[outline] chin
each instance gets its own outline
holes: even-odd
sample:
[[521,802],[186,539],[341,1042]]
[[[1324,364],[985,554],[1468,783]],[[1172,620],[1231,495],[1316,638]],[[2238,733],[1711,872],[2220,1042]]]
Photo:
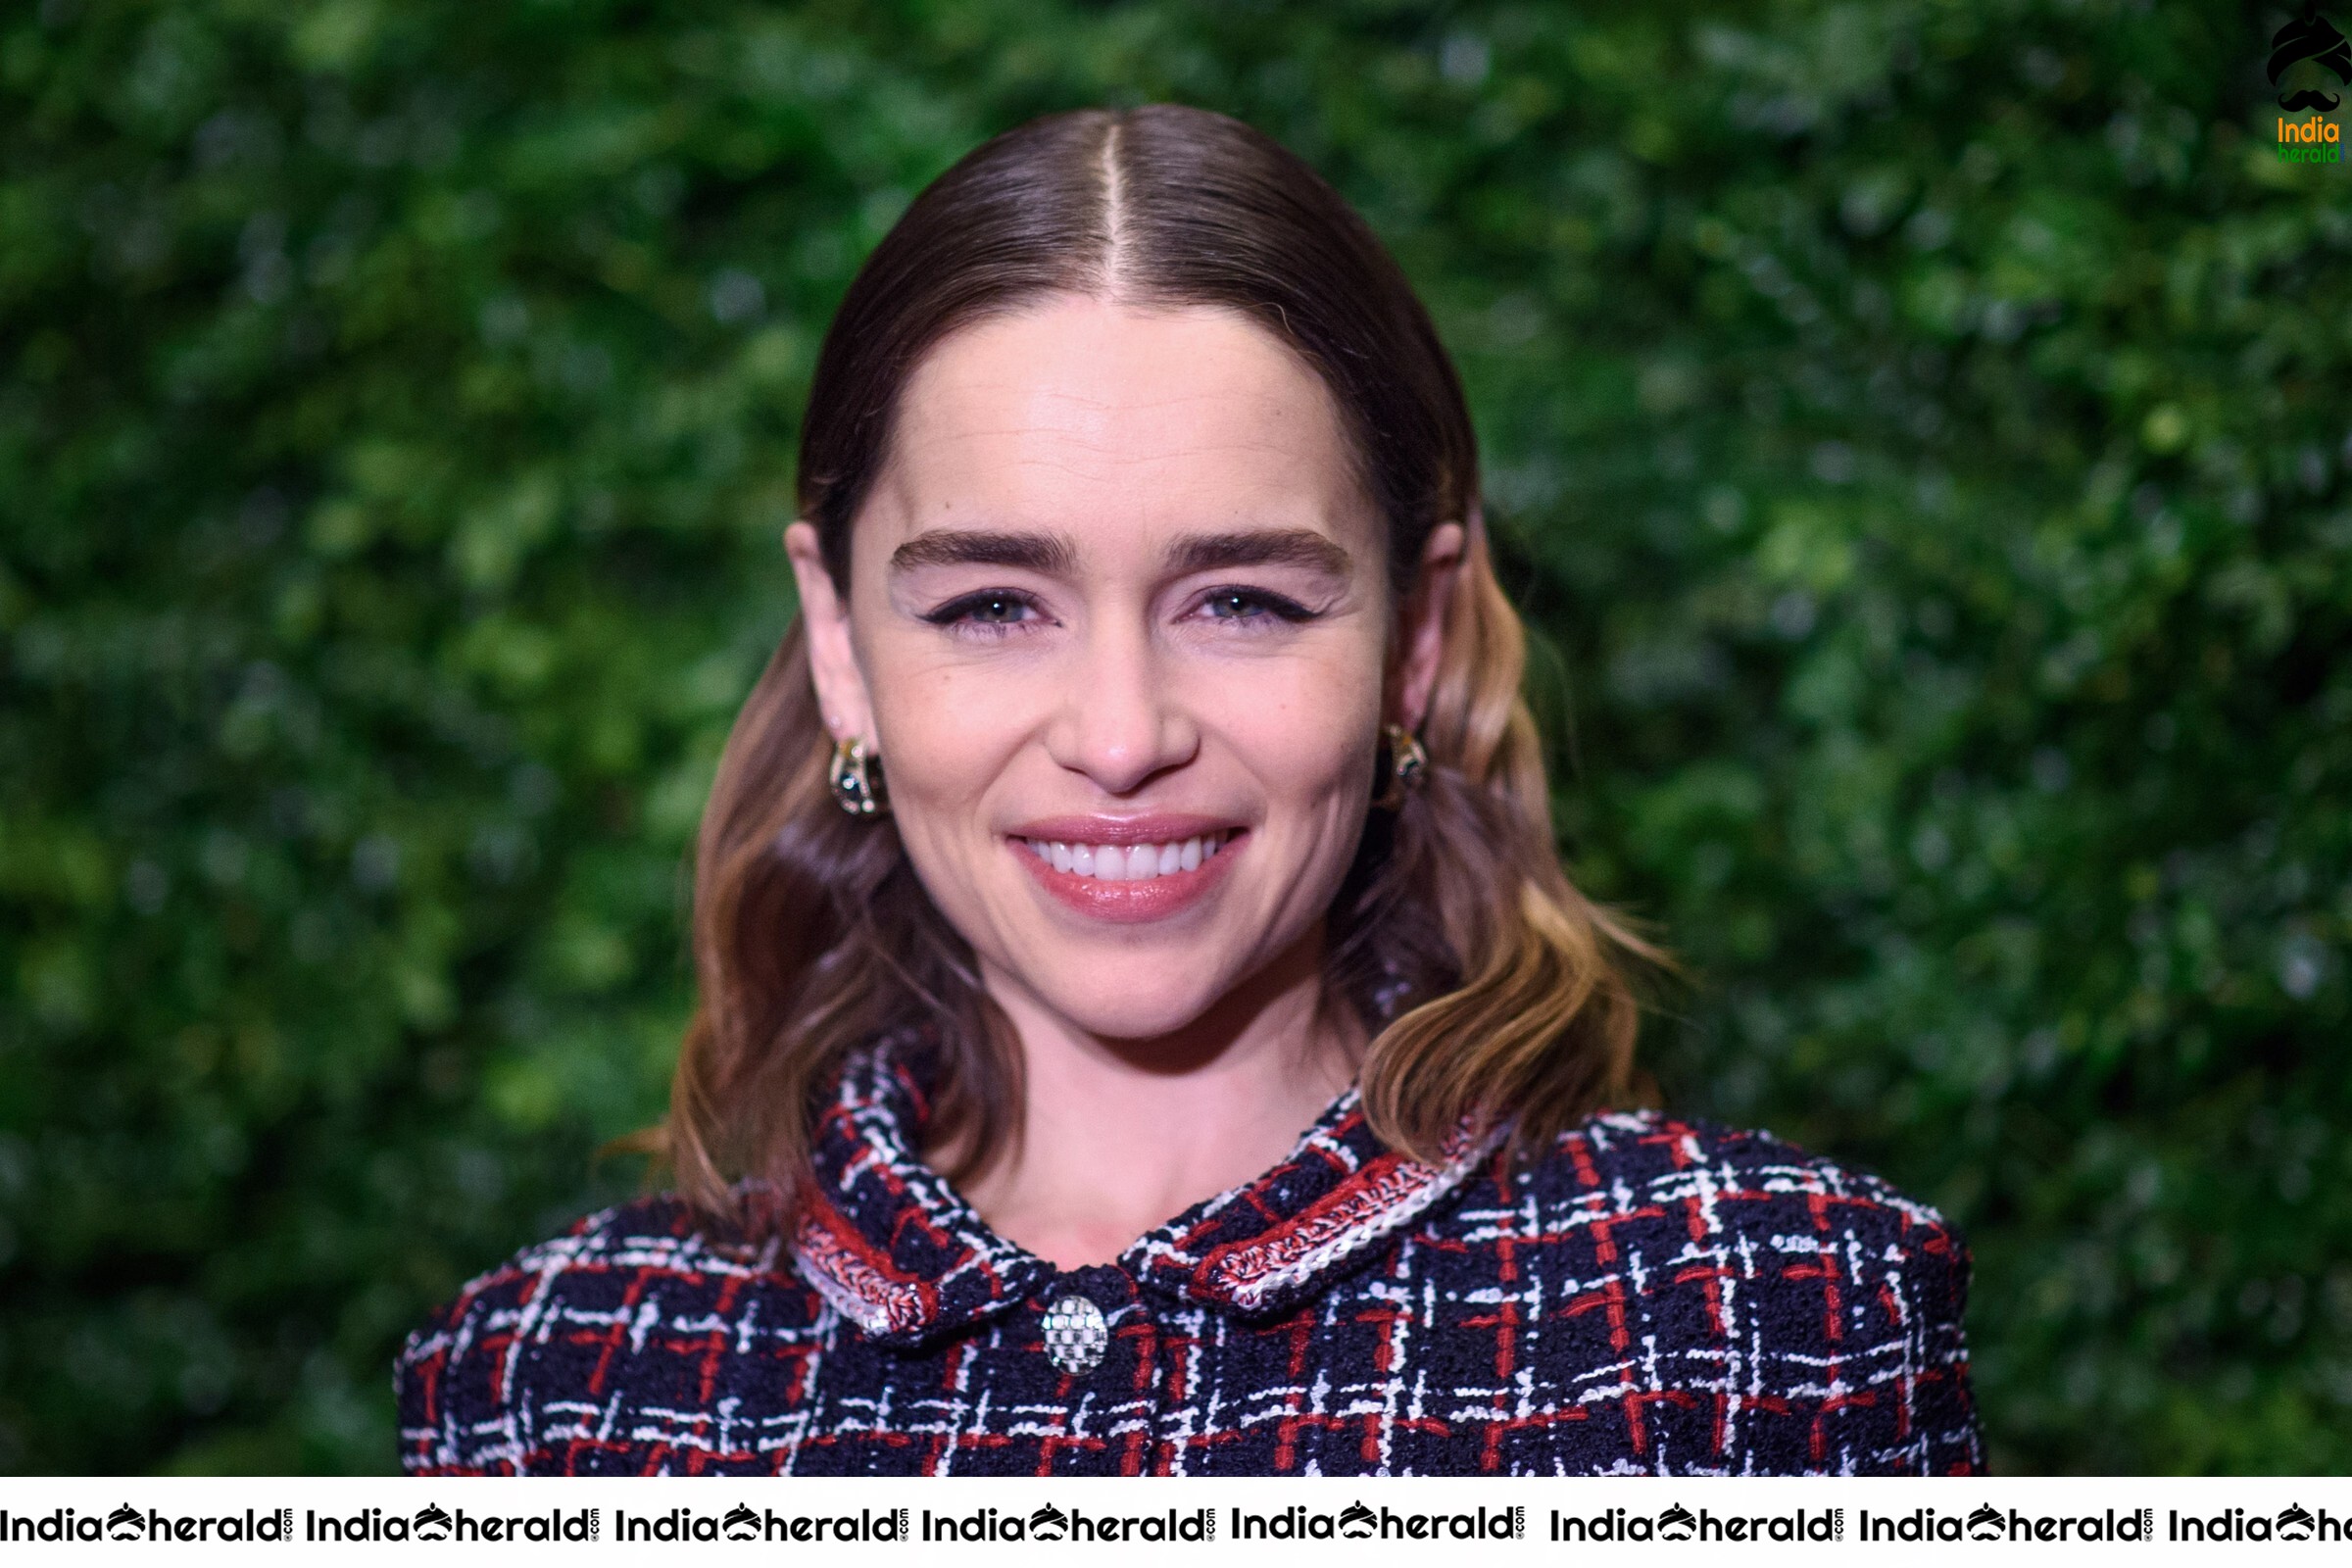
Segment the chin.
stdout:
[[1107,960],[1085,973],[1069,975],[1065,983],[1039,991],[1043,1002],[1074,1025],[1101,1039],[1145,1042],[1176,1035],[1202,1018],[1229,988],[1200,985],[1162,988],[1146,985],[1124,996],[1104,997],[1104,989],[1135,977],[1134,970],[1164,967],[1152,959],[1131,956]]

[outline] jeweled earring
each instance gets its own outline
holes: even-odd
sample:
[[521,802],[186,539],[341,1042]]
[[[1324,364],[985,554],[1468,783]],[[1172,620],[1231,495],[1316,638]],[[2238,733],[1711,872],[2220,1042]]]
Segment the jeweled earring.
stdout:
[[845,812],[858,817],[873,817],[888,809],[878,758],[870,755],[861,739],[836,741],[829,773],[829,785],[837,803]]
[[1396,810],[1402,807],[1408,794],[1425,784],[1429,765],[1427,754],[1417,737],[1401,726],[1393,723],[1384,726],[1383,733],[1388,753],[1384,788],[1374,803],[1379,808]]

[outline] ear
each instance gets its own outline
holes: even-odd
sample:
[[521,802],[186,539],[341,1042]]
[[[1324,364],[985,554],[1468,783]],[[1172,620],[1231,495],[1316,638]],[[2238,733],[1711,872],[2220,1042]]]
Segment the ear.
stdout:
[[789,525],[783,539],[797,584],[809,656],[812,683],[827,726],[836,741],[862,740],[870,751],[878,750],[866,685],[855,656],[847,600],[838,590],[823,559],[816,529],[805,520]]
[[1437,676],[1444,643],[1445,614],[1463,562],[1466,534],[1459,522],[1446,522],[1432,530],[1423,550],[1415,581],[1402,606],[1396,648],[1389,720],[1416,733],[1422,725]]

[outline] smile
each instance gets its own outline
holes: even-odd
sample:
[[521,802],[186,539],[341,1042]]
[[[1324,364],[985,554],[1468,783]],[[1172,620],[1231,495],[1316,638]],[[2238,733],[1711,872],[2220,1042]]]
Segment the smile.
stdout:
[[1029,822],[1005,839],[1009,849],[1052,902],[1092,921],[1133,925],[1167,919],[1201,905],[1243,857],[1250,835],[1247,829],[1198,815],[1170,813],[1141,819],[1076,815]]
[[1158,843],[1124,845],[1074,843],[1026,838],[1017,840],[1057,872],[1107,882],[1140,882],[1194,871],[1215,858],[1231,836],[1228,831]]

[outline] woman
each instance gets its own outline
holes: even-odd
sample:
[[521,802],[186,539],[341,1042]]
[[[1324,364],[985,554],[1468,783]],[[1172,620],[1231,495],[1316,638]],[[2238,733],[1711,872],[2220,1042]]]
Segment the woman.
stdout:
[[1606,1107],[1625,1097],[1637,1014],[1622,969],[1643,950],[1569,885],[1556,859],[1536,735],[1517,694],[1523,648],[1482,536],[1475,445],[1456,375],[1407,282],[1362,221],[1298,160],[1229,119],[1165,106],[1039,120],[975,151],[918,198],[853,283],[820,355],[803,437],[801,520],[786,534],[803,614],[746,705],[721,766],[698,846],[696,938],[702,992],[661,1139],[679,1193],[608,1211],[474,1282],[400,1361],[404,1462],[413,1470],[1139,1473],[1955,1471],[1979,1464],[1960,1326],[1966,1254],[1935,1211],[1768,1138]]

